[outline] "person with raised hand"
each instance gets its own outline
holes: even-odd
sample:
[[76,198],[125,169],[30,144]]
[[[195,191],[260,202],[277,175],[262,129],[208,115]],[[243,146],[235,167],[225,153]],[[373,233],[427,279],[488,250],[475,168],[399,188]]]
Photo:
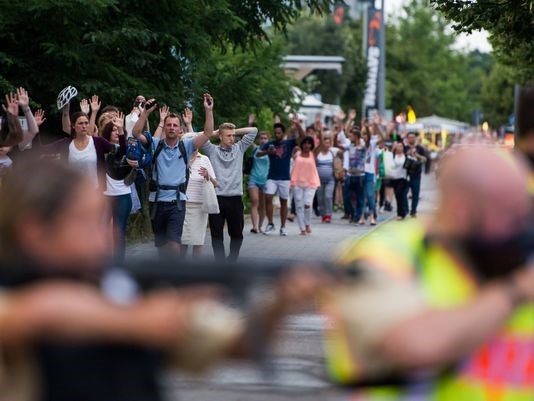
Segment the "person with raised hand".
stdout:
[[[75,112],[71,118],[72,124],[71,134],[69,138],[64,138],[46,145],[41,144],[41,153],[48,155],[53,155],[85,172],[86,175],[90,177],[96,187],[103,191],[106,189],[106,180],[105,176],[106,170],[105,156],[114,149],[114,145],[102,137],[97,136],[93,136],[89,128],[90,124],[89,119],[85,113],[81,112]],[[125,153],[126,149],[126,144],[125,137],[123,134],[119,136],[119,142],[122,152]]]
[[8,147],[18,145],[23,139],[23,133],[18,116],[19,106],[17,96],[13,93],[5,94],[6,105],[2,105],[4,114],[2,117],[2,122],[0,130],[0,147]]
[[150,146],[153,150],[153,167],[149,187],[150,193],[149,197],[152,225],[155,238],[155,245],[161,253],[170,253],[176,255],[181,255],[181,239],[185,215],[185,209],[186,193],[189,173],[188,164],[194,151],[203,146],[213,134],[213,98],[207,92],[204,96],[205,121],[204,132],[192,138],[180,140],[183,133],[183,125],[180,116],[173,113],[168,113],[163,122],[163,130],[164,138],[156,138],[149,132],[143,132],[148,116],[158,107],[155,99],[148,100],[132,130],[132,134],[145,146]]
[[17,97],[19,106],[23,113],[26,119],[27,125],[27,129],[23,131],[24,138],[19,144],[19,149],[22,150],[29,144],[31,143],[39,131],[38,125],[32,112],[29,106],[29,96],[27,91],[22,87],[17,88]]

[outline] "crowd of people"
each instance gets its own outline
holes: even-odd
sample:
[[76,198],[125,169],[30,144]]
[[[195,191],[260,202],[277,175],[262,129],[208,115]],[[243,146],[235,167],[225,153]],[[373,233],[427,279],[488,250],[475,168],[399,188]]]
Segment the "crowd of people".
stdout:
[[[157,382],[164,360],[200,368],[222,357],[252,357],[251,337],[270,337],[283,316],[296,306],[315,302],[330,321],[326,331],[326,365],[333,382],[359,385],[352,397],[365,400],[404,399],[526,400],[533,398],[534,272],[531,255],[534,248],[532,197],[534,193],[534,87],[521,93],[518,114],[518,155],[497,148],[479,145],[453,148],[440,163],[438,182],[440,194],[435,213],[426,221],[414,218],[385,225],[378,234],[356,241],[350,238],[337,250],[335,264],[353,275],[326,275],[309,268],[288,271],[248,314],[242,314],[220,297],[216,288],[187,285],[178,290],[156,288],[144,292],[139,283],[111,268],[108,257],[112,249],[114,266],[124,259],[125,226],[136,199],[131,195],[148,196],[155,241],[161,255],[183,254],[189,244],[198,256],[209,222],[216,261],[237,260],[243,239],[243,170],[245,153],[259,134],[252,117],[244,129],[227,122],[214,129],[214,98],[204,93],[204,132],[193,132],[191,110],[176,114],[161,106],[159,126],[152,134],[147,117],[159,107],[154,99],[136,98],[133,111],[126,117],[114,106],[103,107],[101,116],[98,96],[81,102],[82,112],[63,113],[64,128],[69,128],[69,136],[49,144],[40,143],[38,127],[45,119],[43,112],[31,113],[27,91],[20,87],[15,94],[8,94],[0,134],[3,180],[0,189],[0,390],[0,398],[32,400],[158,400],[164,398]],[[301,235],[310,235],[315,193],[324,225],[332,221],[333,207],[341,202],[349,222],[376,225],[376,212],[391,205],[394,192],[399,220],[416,216],[421,174],[429,156],[413,134],[399,137],[391,124],[383,128],[379,116],[356,125],[354,112],[346,120],[335,120],[331,130],[318,126],[302,127],[295,116],[288,132],[280,121],[274,124],[274,140],[262,131],[259,146],[253,150],[248,187],[258,220],[252,226],[258,233],[262,230],[263,202],[267,219],[266,234],[274,234],[273,196],[281,198],[280,235],[287,235],[291,193]],[[15,158],[31,142],[41,157]],[[232,238],[228,258],[221,238],[225,223]],[[19,108],[26,116],[26,130],[19,124]],[[116,229],[112,240],[109,228],[111,218]],[[210,141],[218,135],[218,146]]]
[[[130,112],[126,116],[114,105],[102,106],[98,96],[80,100],[80,111],[71,113],[72,98],[65,101],[64,95],[73,94],[73,88],[66,88],[61,96],[63,138],[44,145],[39,135],[39,127],[45,119],[43,110],[37,110],[34,116],[29,106],[29,95],[23,87],[16,92],[6,95],[6,139],[0,151],[1,172],[7,172],[13,162],[8,154],[19,153],[30,145],[42,157],[58,158],[83,171],[108,200],[111,220],[114,228],[115,264],[124,263],[127,226],[130,215],[141,209],[148,199],[155,245],[161,254],[185,255],[190,245],[195,256],[201,256],[209,223],[214,256],[218,260],[237,260],[243,240],[244,220],[243,183],[245,179],[250,201],[251,233],[271,235],[275,232],[273,197],[278,196],[280,207],[280,236],[288,235],[286,223],[296,218],[301,236],[311,235],[312,212],[321,217],[322,223],[331,223],[335,208],[343,208],[344,218],[351,223],[376,225],[379,211],[392,211],[393,192],[396,200],[398,218],[416,217],[423,166],[428,162],[428,152],[419,144],[416,134],[397,135],[394,124],[388,125],[376,114],[372,121],[364,119],[357,125],[355,111],[334,118],[330,127],[324,126],[319,116],[313,125],[305,127],[294,112],[291,116],[289,130],[278,119],[273,126],[273,139],[267,130],[258,134],[254,115],[249,116],[249,127],[237,128],[233,123],[223,123],[215,131],[213,119],[213,100],[207,93],[204,97],[205,119],[204,132],[193,132],[193,112],[187,108],[181,113],[175,114],[165,105],[159,108],[159,123],[154,132],[150,130],[149,117],[158,107],[156,100],[137,95]],[[226,223],[231,241],[229,252],[225,252],[223,229]],[[22,130],[18,122],[19,107],[27,120],[27,129]],[[411,208],[408,204],[409,190],[411,194]]]

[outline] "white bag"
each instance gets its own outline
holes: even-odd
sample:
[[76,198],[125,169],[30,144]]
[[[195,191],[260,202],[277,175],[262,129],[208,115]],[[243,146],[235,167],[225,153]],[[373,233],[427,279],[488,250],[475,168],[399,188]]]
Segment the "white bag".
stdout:
[[384,151],[383,153],[384,173],[384,177],[387,178],[392,178],[392,174],[395,168],[394,161],[393,153],[390,151]]
[[203,190],[203,194],[202,211],[209,214],[218,214],[220,213],[218,201],[214,186],[210,180],[204,181]]

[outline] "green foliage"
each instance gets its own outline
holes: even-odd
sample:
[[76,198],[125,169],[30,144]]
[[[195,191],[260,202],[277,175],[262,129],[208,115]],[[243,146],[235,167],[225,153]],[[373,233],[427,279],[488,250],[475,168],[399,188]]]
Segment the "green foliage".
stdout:
[[[228,98],[220,112],[225,119],[234,119],[242,113],[237,106],[250,101],[260,102],[260,96],[246,97],[254,93],[254,89],[238,84],[219,70],[225,66],[224,51],[227,59],[240,58],[243,64],[236,78],[263,69],[251,67],[256,57],[248,50],[257,49],[260,54],[268,54],[264,29],[267,20],[276,28],[282,29],[306,7],[314,13],[323,10],[330,4],[331,0],[290,0],[282,2],[272,2],[260,0],[161,0],[153,4],[138,0],[30,0],[15,2],[0,1],[2,16],[0,20],[0,90],[5,92],[21,85],[27,87],[34,100],[48,110],[53,108],[58,91],[68,84],[76,86],[83,97],[98,93],[106,105],[112,103],[129,111],[132,100],[139,93],[156,98],[162,103],[174,105],[201,96],[201,89],[207,89],[198,80],[200,71],[210,71],[211,58],[216,57],[214,70],[223,81]],[[280,75],[275,75],[272,81],[266,76],[255,85],[255,94],[262,94],[261,85],[277,88],[276,96],[271,90],[269,104],[282,100],[281,91],[289,85]],[[270,50],[273,65],[279,60],[274,50]],[[214,85],[213,81],[205,78],[204,83]]]
[[511,71],[522,84],[533,78],[532,67],[534,63],[534,42],[532,38],[534,34],[534,0],[468,1],[444,0],[432,0],[431,3],[449,19],[457,23],[452,27],[459,31],[468,32],[484,29],[490,33],[489,40],[493,47],[497,60],[502,64],[512,67]]
[[485,118],[492,127],[498,127],[508,123],[508,118],[514,111],[514,72],[512,67],[496,64],[489,75],[485,78],[482,84],[482,105],[485,116]]
[[341,75],[334,71],[316,71],[306,80],[312,85],[311,89],[316,91],[322,95],[322,99],[325,103],[340,104],[346,108],[361,107],[361,94],[364,90],[366,69],[365,63],[361,56],[362,52],[361,45],[361,21],[349,21],[342,25],[335,25],[332,16],[326,17],[304,17],[288,29],[287,50],[289,54],[302,55],[344,56],[345,61]]
[[413,0],[404,6],[402,15],[388,27],[386,38],[387,42],[386,72],[387,84],[387,103],[396,112],[405,111],[408,104],[412,105],[419,117],[434,114],[469,122],[473,111],[479,107],[479,97],[481,82],[490,67],[491,60],[477,51],[468,55],[450,48],[455,39],[453,35],[446,33],[446,22],[443,16],[428,6],[425,0]]

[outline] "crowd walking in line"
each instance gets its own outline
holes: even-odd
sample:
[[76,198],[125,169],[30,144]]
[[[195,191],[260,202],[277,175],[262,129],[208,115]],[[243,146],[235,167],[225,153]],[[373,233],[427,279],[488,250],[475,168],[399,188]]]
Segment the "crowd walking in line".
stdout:
[[[251,234],[273,235],[277,231],[274,218],[275,205],[279,205],[279,235],[288,236],[287,223],[296,220],[301,236],[312,235],[312,215],[318,215],[322,224],[332,223],[336,210],[343,209],[343,218],[350,224],[375,226],[379,213],[391,211],[394,197],[398,219],[417,216],[421,176],[425,164],[430,162],[429,153],[415,133],[399,134],[397,126],[384,120],[376,113],[371,120],[364,118],[359,122],[354,110],[333,117],[327,126],[319,115],[308,127],[295,112],[288,114],[289,129],[277,118],[270,131],[257,131],[255,114],[248,115],[248,127],[239,128],[230,122],[224,122],[215,129],[213,118],[214,101],[208,93],[204,95],[204,131],[194,132],[193,113],[189,108],[175,114],[166,104],[159,108],[159,123],[152,131],[148,120],[158,106],[157,101],[138,94],[127,116],[113,105],[103,105],[98,95],[79,101],[80,110],[72,112],[76,90],[69,86],[60,93],[58,104],[62,112],[62,129],[67,136],[46,145],[39,134],[39,127],[45,119],[43,110],[37,110],[34,116],[29,106],[29,96],[23,87],[6,96],[5,140],[0,152],[0,173],[6,173],[13,163],[10,156],[19,154],[30,145],[39,157],[58,158],[84,172],[107,198],[114,235],[115,261],[118,265],[124,262],[129,217],[148,205],[155,245],[161,255],[167,254],[185,256],[190,245],[194,256],[201,256],[208,226],[214,257],[218,260],[237,260],[244,238],[246,203],[250,210]],[[27,120],[27,129],[23,131],[18,124],[19,107]],[[224,224],[230,237],[229,252],[224,249]]]

